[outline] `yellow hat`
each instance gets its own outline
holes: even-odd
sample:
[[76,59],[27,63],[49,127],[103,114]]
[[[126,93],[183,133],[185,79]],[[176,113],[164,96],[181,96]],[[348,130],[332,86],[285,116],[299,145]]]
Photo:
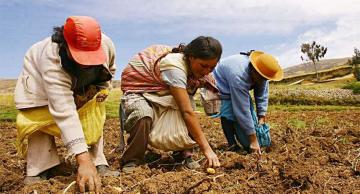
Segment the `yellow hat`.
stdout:
[[279,81],[283,79],[283,75],[284,75],[283,71],[278,62],[273,56],[265,53],[261,51],[252,51],[250,55],[250,59],[251,63],[258,73],[268,80],[277,81]]

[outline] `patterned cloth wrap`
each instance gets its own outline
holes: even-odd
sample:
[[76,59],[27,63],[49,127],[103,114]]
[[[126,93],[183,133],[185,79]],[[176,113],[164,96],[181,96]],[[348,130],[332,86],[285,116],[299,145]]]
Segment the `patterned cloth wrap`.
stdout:
[[[165,56],[170,53],[171,53],[172,47],[164,45],[153,45],[148,47],[134,56],[129,63],[124,69],[121,76],[121,88],[124,93],[144,93],[153,92],[168,91],[169,87],[166,83],[162,81],[161,76],[159,65],[159,61]],[[190,75],[187,80],[187,90],[189,94],[193,95],[198,88],[205,87],[215,92],[219,92],[215,84],[215,80],[211,74],[210,74],[200,78],[196,78]]]
[[[160,60],[172,51],[172,47],[164,45],[152,45],[135,55],[124,69],[121,76],[121,88],[124,93],[121,100],[120,114],[121,120],[121,130],[130,131],[141,118],[147,117],[152,118],[153,122],[152,131],[149,142],[155,148],[166,150],[177,150],[186,149],[194,146],[195,142],[188,136],[187,128],[179,110],[173,98],[170,94],[169,86],[161,79],[160,65]],[[195,94],[198,88],[205,87],[215,92],[218,92],[215,84],[215,80],[211,75],[207,75],[201,78],[195,78],[190,71],[187,80],[186,89],[191,101],[191,96]],[[166,103],[170,98],[172,103]]]

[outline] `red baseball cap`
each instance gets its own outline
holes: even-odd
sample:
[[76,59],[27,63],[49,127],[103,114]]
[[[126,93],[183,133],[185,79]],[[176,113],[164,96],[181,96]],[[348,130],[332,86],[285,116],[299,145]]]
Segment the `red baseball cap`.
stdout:
[[78,63],[82,65],[97,65],[105,63],[106,59],[106,56],[101,46],[101,31],[100,27],[98,23],[94,18],[87,16],[71,16],[65,21],[63,33],[64,37],[66,41],[71,54],[74,60]]

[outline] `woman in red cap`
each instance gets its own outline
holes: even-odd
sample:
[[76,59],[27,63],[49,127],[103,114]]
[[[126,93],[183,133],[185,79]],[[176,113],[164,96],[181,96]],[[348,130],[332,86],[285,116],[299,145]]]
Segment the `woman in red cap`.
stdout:
[[[85,191],[86,183],[90,191],[100,192],[100,180],[99,175],[119,175],[117,171],[110,171],[103,152],[103,142],[102,131],[105,118],[105,112],[94,110],[87,111],[96,113],[90,116],[78,113],[80,107],[85,106],[100,89],[110,88],[110,82],[115,72],[115,48],[110,38],[103,34],[97,21],[93,18],[86,16],[72,16],[66,19],[65,25],[61,27],[55,27],[53,35],[33,45],[27,52],[24,59],[24,68],[18,80],[15,91],[15,102],[19,113],[17,119],[19,148],[21,149],[26,139],[28,144],[23,151],[27,149],[26,160],[27,162],[25,184],[33,183],[50,177],[54,168],[60,164],[53,135],[47,125],[37,125],[33,123],[41,123],[40,118],[33,118],[37,113],[43,117],[42,111],[49,115],[50,120],[45,122],[54,122],[60,131],[61,137],[70,154],[74,155],[78,164],[78,171],[77,182],[81,192]],[[97,94],[95,106],[104,109],[103,102],[107,93]],[[97,136],[91,145],[87,145],[88,141],[85,130],[88,130],[90,134],[96,132]],[[86,127],[82,118],[87,116],[88,121],[98,124],[98,127],[92,126]],[[95,117],[96,114],[100,117]]]
[[197,143],[208,161],[208,166],[220,166],[218,158],[210,146],[203,133],[198,119],[195,113],[192,98],[198,88],[205,87],[216,89],[214,82],[209,75],[216,65],[221,56],[222,48],[219,41],[211,37],[200,36],[192,41],[186,46],[182,45],[174,48],[163,45],[154,45],[147,48],[135,55],[130,61],[122,73],[121,80],[121,87],[124,94],[122,98],[121,111],[120,109],[123,129],[131,134],[128,140],[128,146],[121,159],[121,163],[125,172],[131,172],[135,166],[143,163],[148,144],[155,148],[167,151],[179,151],[173,156],[184,161],[186,166],[190,168],[196,168],[200,165],[191,159],[191,150]]

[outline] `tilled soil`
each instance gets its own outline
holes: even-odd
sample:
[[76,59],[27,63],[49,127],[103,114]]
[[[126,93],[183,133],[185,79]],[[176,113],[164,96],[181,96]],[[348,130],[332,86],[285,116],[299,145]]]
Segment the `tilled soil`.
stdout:
[[[207,174],[205,170],[205,161],[200,151],[196,149],[194,158],[201,161],[203,167],[196,170],[190,170],[164,153],[160,155],[152,153],[147,154],[147,164],[136,168],[134,173],[130,174],[121,173],[121,177],[102,177],[102,193],[109,193],[297,193],[360,193],[360,111],[345,111],[329,112],[319,111],[297,112],[273,111],[268,116],[268,122],[272,125],[271,134],[273,143],[270,149],[264,150],[260,158],[253,154],[247,154],[242,150],[235,152],[226,150],[226,141],[222,133],[221,126],[218,119],[210,119],[200,114],[201,124],[210,143],[219,157],[222,166],[216,169],[216,173],[212,175]],[[25,176],[25,160],[19,157],[14,146],[14,142],[16,135],[15,123],[4,122],[0,124],[0,152],[1,156],[0,163],[0,192],[9,193],[62,193],[69,184],[76,179],[74,173],[69,176],[58,176],[27,187],[22,183]],[[119,137],[118,133],[119,123],[117,119],[110,119],[106,121],[105,132],[105,154],[112,169],[119,169],[119,159],[120,155],[116,149]],[[60,141],[57,140],[59,154],[64,158],[66,152]],[[75,167],[73,161],[66,161],[67,166],[74,171]],[[76,193],[76,185],[69,187],[68,193]]]

